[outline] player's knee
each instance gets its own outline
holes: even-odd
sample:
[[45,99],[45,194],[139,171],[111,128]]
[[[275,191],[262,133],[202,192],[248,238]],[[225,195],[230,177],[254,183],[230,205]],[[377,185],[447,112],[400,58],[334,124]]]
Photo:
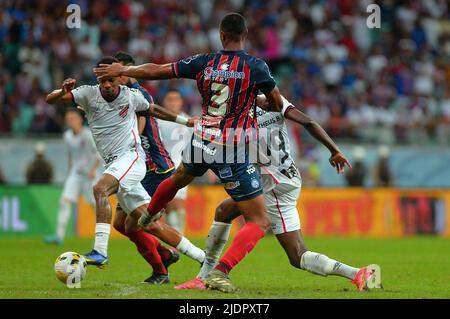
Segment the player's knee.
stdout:
[[267,216],[262,216],[252,221],[255,223],[259,226],[262,231],[266,232],[270,227],[271,222]]
[[156,224],[158,223],[151,223],[144,229],[148,232],[153,235],[158,237],[160,231],[160,227]]
[[215,215],[214,220],[218,222],[227,223],[228,223],[231,221],[227,219],[223,205],[219,205],[216,209],[215,211]]
[[107,188],[106,186],[101,183],[98,183],[93,187],[93,191],[95,199],[97,200],[100,198],[104,197],[108,197]]

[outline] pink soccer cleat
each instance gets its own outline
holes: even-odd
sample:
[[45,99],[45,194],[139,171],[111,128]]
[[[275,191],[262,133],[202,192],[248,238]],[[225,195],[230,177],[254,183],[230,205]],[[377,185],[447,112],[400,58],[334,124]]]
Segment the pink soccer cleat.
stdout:
[[186,289],[195,289],[199,290],[206,289],[206,288],[202,280],[198,278],[195,278],[191,280],[180,285],[174,287],[174,289],[179,289],[177,290]]
[[381,282],[381,270],[379,266],[374,264],[366,267],[361,268],[358,272],[354,280],[352,281],[356,286],[359,291],[368,290],[374,288],[383,288]]

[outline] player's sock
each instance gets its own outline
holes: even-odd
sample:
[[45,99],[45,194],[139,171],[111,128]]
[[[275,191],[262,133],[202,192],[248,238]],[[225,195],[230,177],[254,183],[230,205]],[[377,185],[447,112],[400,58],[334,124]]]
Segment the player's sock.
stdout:
[[147,210],[150,215],[154,215],[161,211],[167,204],[169,202],[174,198],[178,190],[179,189],[175,188],[173,182],[171,178],[167,178],[162,182],[160,184],[156,190],[148,206]]
[[202,266],[198,275],[197,274],[197,278],[202,279],[206,278],[208,275],[214,268],[216,264],[219,259],[223,249],[228,239],[232,225],[230,224],[214,221],[209,231],[206,243],[206,254],[205,261]]
[[156,248],[159,254],[163,260],[166,260],[172,257],[172,253],[171,253],[170,249],[165,246],[158,241],[158,244]]
[[359,269],[355,268],[339,262],[321,254],[315,252],[307,251],[301,257],[300,267],[312,273],[324,276],[331,275],[335,275],[345,277],[353,281]]
[[138,250],[141,255],[152,267],[154,273],[159,274],[167,274],[167,270],[163,263],[160,255],[157,249],[159,242],[155,237],[147,233],[142,229],[135,232],[128,234],[128,236],[132,242],[134,242]]
[[224,255],[220,260],[218,265],[215,268],[227,274],[252,250],[260,239],[264,237],[264,233],[258,225],[254,223],[246,223],[236,235],[232,243]]
[[200,263],[204,262],[205,258],[205,252],[191,243],[187,238],[183,236],[181,240],[177,246],[176,247],[177,250],[189,257],[193,259],[198,261]]
[[57,237],[62,240],[64,239],[67,225],[70,218],[71,208],[71,202],[66,200],[61,200],[60,203],[60,207],[58,213],[58,217],[56,233]]
[[94,249],[102,255],[106,257],[107,257],[107,252],[108,244],[110,233],[110,224],[104,223],[96,223],[95,230],[95,238]]

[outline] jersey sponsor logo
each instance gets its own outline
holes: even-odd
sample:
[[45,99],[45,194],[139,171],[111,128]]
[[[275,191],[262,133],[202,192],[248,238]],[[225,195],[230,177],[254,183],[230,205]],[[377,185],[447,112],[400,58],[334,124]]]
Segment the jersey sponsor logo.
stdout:
[[246,76],[244,72],[231,71],[227,70],[214,70],[213,67],[206,67],[208,68],[204,69],[204,74],[205,80],[211,79],[213,80],[217,80],[220,78],[224,80],[227,80],[231,78],[236,79],[242,79]]
[[225,183],[224,188],[228,190],[231,190],[236,188],[241,185],[239,181],[234,181],[236,182],[229,182]]
[[246,171],[248,175],[249,174],[253,174],[256,170],[254,166],[253,165],[249,165]]
[[210,148],[202,142],[200,142],[195,139],[193,139],[192,142],[192,146],[198,148],[202,149],[205,153],[211,156],[213,156],[216,154],[217,150],[218,149],[212,149]]
[[127,105],[121,106],[120,105],[119,117],[120,115],[123,119],[128,113],[129,107],[128,103]]
[[112,162],[117,159],[117,156],[113,156],[111,155],[105,158],[104,159],[105,163],[108,164]]

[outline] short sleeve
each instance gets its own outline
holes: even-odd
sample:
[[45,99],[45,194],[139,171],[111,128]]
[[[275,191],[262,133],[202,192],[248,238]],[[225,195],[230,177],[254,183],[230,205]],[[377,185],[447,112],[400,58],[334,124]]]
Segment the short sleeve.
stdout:
[[133,102],[135,109],[136,112],[140,112],[145,111],[149,109],[149,103],[140,90],[134,89],[130,89],[131,91]]
[[281,113],[284,118],[285,114],[289,109],[294,108],[294,105],[287,100],[284,96],[280,96],[282,97],[283,105],[283,107]]
[[71,91],[71,93],[73,97],[74,102],[82,107],[84,111],[88,111],[90,107],[89,102],[89,98],[90,98],[95,95],[95,87],[87,85],[83,85],[76,88]]
[[259,90],[263,92],[264,94],[268,94],[275,88],[276,84],[276,83],[271,74],[269,68],[265,62],[261,60],[259,60],[256,65],[256,68],[254,74],[256,84]]
[[144,96],[147,101],[151,104],[155,103],[153,98],[144,87],[143,87],[137,82],[133,82],[135,83],[131,84],[131,88],[133,88],[139,90]]
[[197,74],[203,70],[206,66],[207,55],[202,54],[198,54],[188,58],[172,63],[172,71],[175,77],[180,78],[196,79]]

